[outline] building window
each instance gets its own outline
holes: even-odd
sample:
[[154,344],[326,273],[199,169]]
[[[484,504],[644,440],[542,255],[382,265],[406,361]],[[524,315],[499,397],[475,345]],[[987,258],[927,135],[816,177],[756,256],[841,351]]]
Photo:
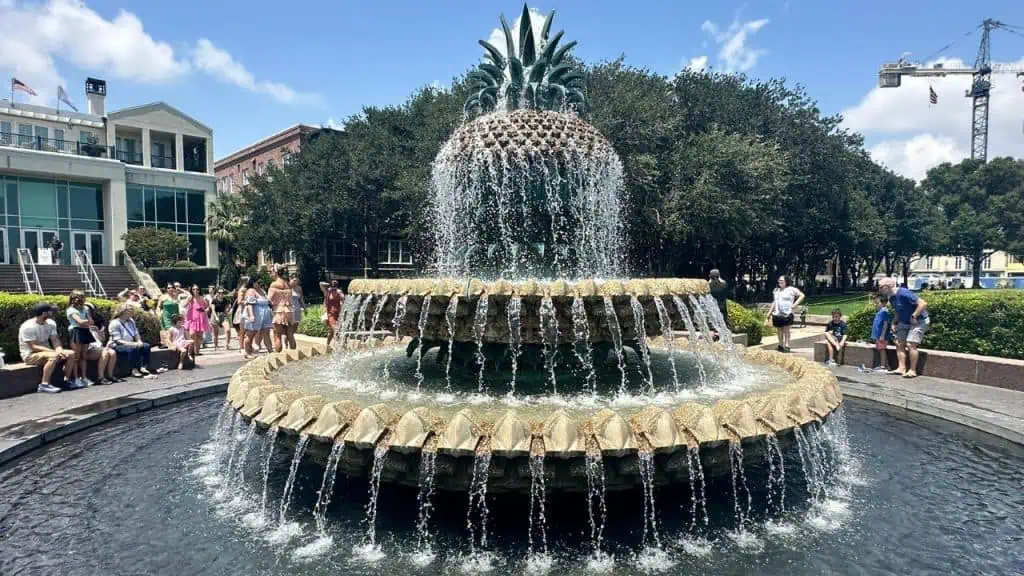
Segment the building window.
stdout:
[[202,191],[135,185],[128,185],[126,192],[126,215],[129,229],[141,227],[155,227],[174,231],[189,241],[189,260],[201,266],[207,265],[206,248],[206,214],[205,195]]
[[927,257],[926,262],[926,269],[931,270],[933,267],[933,258],[931,257]]
[[96,141],[95,137],[91,131],[82,130],[79,134],[79,143],[92,143]]
[[46,239],[56,235],[69,249],[62,251],[62,264],[71,264],[71,256],[75,247],[72,243],[73,238],[84,238],[89,241],[81,244],[81,249],[87,249],[94,264],[105,264],[102,239],[105,228],[102,185],[61,180],[0,176],[0,223],[6,224],[6,241],[3,246],[8,263],[16,261],[16,249],[24,247],[39,247]]
[[329,240],[327,246],[328,252],[327,257],[328,263],[328,267],[332,269],[361,269],[363,266],[363,260],[361,252],[357,246],[348,240]]
[[242,186],[247,186],[249,183],[249,170],[247,169],[243,169],[242,172]]
[[963,262],[963,260],[961,256],[956,256],[955,259],[954,269],[958,271],[962,268]]
[[289,151],[286,151],[282,156],[282,164],[283,166],[287,166],[291,163],[293,154]]
[[14,140],[12,132],[12,126],[11,122],[7,121],[0,121],[0,145],[12,145]]
[[412,264],[412,255],[411,251],[404,241],[398,240],[389,240],[381,243],[378,253],[378,261],[380,264],[397,265],[405,265]]
[[991,259],[991,255],[987,257],[986,257],[983,262],[983,269],[991,269],[992,265]]
[[19,146],[31,146],[33,142],[33,127],[29,124],[18,124],[18,131],[19,135],[18,142]]

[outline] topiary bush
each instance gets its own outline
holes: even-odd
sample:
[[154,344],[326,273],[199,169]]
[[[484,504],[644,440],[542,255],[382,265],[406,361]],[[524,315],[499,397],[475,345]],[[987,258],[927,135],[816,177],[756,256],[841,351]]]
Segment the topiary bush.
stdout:
[[[924,291],[919,295],[927,302],[931,325],[921,348],[1020,359],[1024,359],[1024,290],[991,290]],[[866,342],[870,337],[871,326],[875,311],[872,306],[852,314],[847,323],[852,339]]]
[[747,346],[758,345],[761,342],[764,335],[774,333],[773,328],[764,326],[764,318],[757,312],[746,308],[734,301],[727,300],[728,324],[731,330],[735,333],[743,333],[747,335]]
[[[32,317],[32,307],[39,302],[46,302],[57,306],[58,312],[54,317],[62,343],[69,346],[66,312],[68,296],[43,296],[0,292],[0,347],[4,351],[6,363],[21,362],[18,340],[18,330],[23,322]],[[158,317],[137,311],[135,318],[142,340],[155,347],[160,344],[160,326]],[[110,322],[114,310],[119,303],[111,300],[88,298],[96,307],[98,312]]]
[[297,330],[298,334],[314,337],[326,338],[328,335],[328,329],[326,325],[321,322],[321,317],[324,312],[323,305],[314,305],[306,308],[303,312],[303,316]]

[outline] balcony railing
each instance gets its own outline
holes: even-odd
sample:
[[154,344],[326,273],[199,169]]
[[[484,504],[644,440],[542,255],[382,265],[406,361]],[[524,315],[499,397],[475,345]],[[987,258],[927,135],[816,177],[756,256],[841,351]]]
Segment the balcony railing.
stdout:
[[156,168],[175,169],[175,157],[171,156],[151,155],[151,167]]
[[132,165],[143,165],[143,154],[140,152],[136,152],[124,150],[116,150],[116,158],[122,162]]
[[101,158],[116,158],[114,148],[106,146],[58,139],[52,139],[12,133],[0,132],[0,146],[14,147],[26,149],[62,153],[73,155]]
[[205,162],[201,160],[197,160],[188,158],[185,158],[183,163],[184,165],[184,170],[190,172],[206,173],[207,171]]

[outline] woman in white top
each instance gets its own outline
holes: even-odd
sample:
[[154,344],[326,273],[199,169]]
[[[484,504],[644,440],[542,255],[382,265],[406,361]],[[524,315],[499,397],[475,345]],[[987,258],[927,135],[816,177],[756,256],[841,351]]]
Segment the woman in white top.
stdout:
[[778,286],[773,292],[773,302],[770,312],[771,324],[776,328],[778,336],[778,351],[787,353],[790,351],[791,327],[793,323],[795,309],[803,302],[805,295],[796,287],[788,285],[788,279],[784,276],[780,276],[778,280]]

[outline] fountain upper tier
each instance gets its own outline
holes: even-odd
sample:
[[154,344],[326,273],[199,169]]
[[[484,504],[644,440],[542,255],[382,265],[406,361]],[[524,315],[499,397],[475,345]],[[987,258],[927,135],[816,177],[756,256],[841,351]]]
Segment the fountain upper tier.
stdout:
[[[644,279],[571,282],[567,281],[541,282],[534,280],[485,282],[475,279],[354,280],[349,286],[349,296],[362,300],[363,304],[349,307],[350,313],[367,317],[350,319],[353,329],[372,327],[368,317],[374,314],[395,322],[393,328],[399,335],[438,341],[541,344],[544,340],[543,303],[550,301],[549,313],[556,321],[558,342],[574,342],[580,318],[573,318],[572,304],[577,299],[582,299],[590,342],[612,342],[617,336],[626,342],[663,335],[665,329],[655,299],[661,299],[673,330],[686,330],[688,325],[678,304],[685,298],[707,294],[709,285],[702,279]],[[634,300],[642,311],[643,335],[639,330],[634,313]],[[509,303],[518,300],[517,322],[510,322]],[[617,317],[611,323],[608,316],[609,302]],[[483,301],[487,302],[483,317],[477,315]],[[518,323],[518,339],[512,333],[512,327]],[[448,307],[457,296],[454,309]]]
[[474,275],[492,278],[524,278],[532,276],[559,278],[616,277],[624,273],[621,231],[622,163],[609,142],[596,129],[573,114],[534,109],[521,109],[484,115],[458,128],[436,157],[432,175],[433,215],[436,245],[435,271],[444,276]]

